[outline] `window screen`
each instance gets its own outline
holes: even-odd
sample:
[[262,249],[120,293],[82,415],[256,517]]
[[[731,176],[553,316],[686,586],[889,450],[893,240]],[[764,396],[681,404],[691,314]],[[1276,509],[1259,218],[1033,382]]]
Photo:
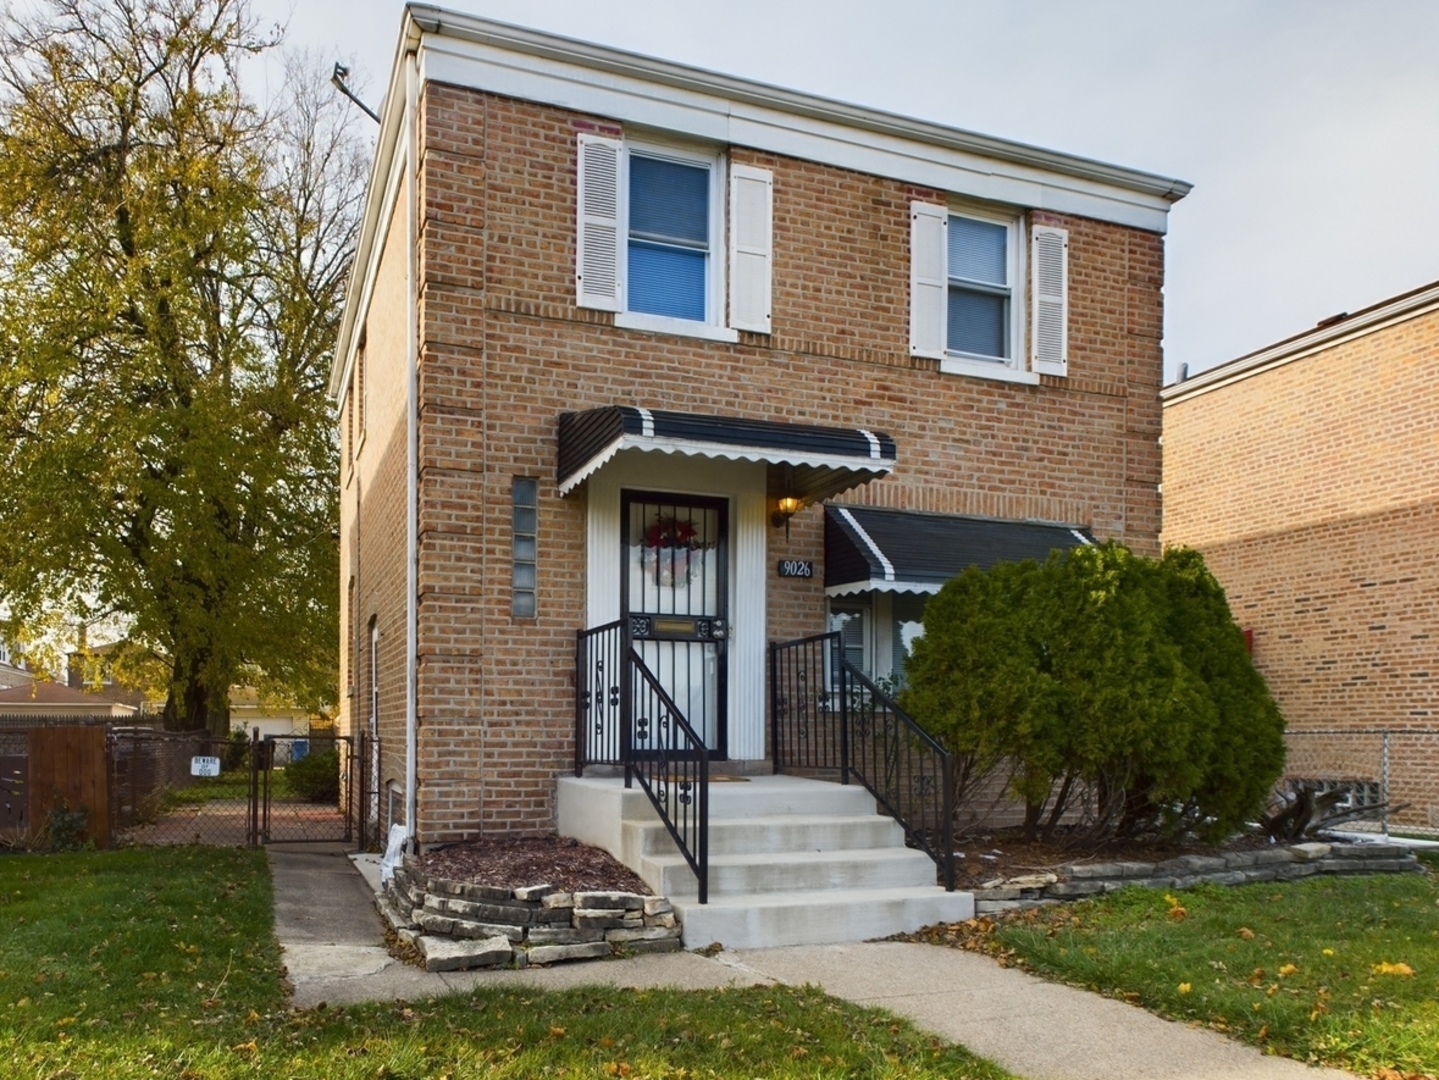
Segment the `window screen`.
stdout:
[[536,616],[538,480],[531,478],[514,478],[512,485],[512,614],[516,617],[530,618]]
[[629,221],[627,306],[630,311],[702,321],[706,319],[706,287],[709,251],[709,198],[710,168],[634,154],[629,158]]
[[948,295],[947,300],[947,348],[951,351],[1003,360],[1010,356],[1009,331],[1010,284],[1008,280],[1009,230],[1006,225],[951,215],[949,220],[947,254]]

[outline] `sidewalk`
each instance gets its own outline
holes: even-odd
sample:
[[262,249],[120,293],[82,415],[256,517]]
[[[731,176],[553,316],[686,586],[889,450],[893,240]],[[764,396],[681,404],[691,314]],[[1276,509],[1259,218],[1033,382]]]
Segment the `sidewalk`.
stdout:
[[359,869],[338,845],[274,845],[268,849],[275,894],[276,929],[297,1006],[427,997],[484,987],[521,986],[550,990],[586,985],[696,989],[778,983],[819,985],[830,994],[860,1004],[885,1008],[950,1041],[957,1042],[1031,1080],[1249,1080],[1352,1080],[1349,1074],[1264,1055],[1217,1033],[1163,1020],[1139,1008],[999,966],[984,956],[928,945],[886,942],[722,952],[712,959],[688,952],[520,970],[427,973],[394,960],[384,949],[382,924],[372,902],[379,875],[375,861],[361,856]]

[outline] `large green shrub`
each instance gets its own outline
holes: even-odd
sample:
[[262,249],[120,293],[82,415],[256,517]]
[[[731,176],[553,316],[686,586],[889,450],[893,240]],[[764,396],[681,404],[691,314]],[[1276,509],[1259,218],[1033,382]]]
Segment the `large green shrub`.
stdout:
[[[285,780],[290,792],[294,795],[309,802],[338,802],[340,792],[339,755],[336,749],[311,751],[306,757],[285,766]],[[332,746],[334,742],[327,740]]]
[[916,641],[907,669],[906,707],[956,754],[956,800],[961,801],[984,779],[1003,769],[1010,792],[1024,802],[1026,834],[1052,833],[1068,812],[1080,810],[1090,837],[1168,834],[1192,829],[1208,835],[1226,834],[1258,811],[1282,764],[1282,721],[1233,624],[1222,590],[1196,552],[1179,550],[1150,561],[1114,543],[1057,553],[1044,563],[1002,563],[986,572],[971,569],[946,585],[925,607],[925,635]]

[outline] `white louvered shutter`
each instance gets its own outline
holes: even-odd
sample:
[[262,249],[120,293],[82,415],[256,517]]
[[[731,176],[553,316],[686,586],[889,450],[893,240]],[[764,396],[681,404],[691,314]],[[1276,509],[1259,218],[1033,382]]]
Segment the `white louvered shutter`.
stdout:
[[943,206],[913,202],[911,207],[911,354],[943,359],[945,344],[947,279],[946,274],[946,241],[947,211]]
[[1031,232],[1031,250],[1033,317],[1032,333],[1034,369],[1038,373],[1059,376],[1067,376],[1067,270],[1068,230],[1038,225]]
[[622,279],[621,268],[622,238],[620,228],[622,142],[615,139],[580,133],[578,137],[578,186],[576,292],[578,306],[614,311],[621,310]]
[[732,328],[768,334],[771,330],[772,208],[773,177],[771,171],[735,164],[731,169],[730,198],[730,324]]

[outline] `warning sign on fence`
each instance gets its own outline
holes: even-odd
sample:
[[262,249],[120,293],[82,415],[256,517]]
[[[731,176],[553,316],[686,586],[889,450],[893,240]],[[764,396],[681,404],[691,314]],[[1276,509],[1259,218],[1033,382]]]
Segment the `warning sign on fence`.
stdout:
[[219,757],[211,756],[193,756],[191,763],[191,775],[197,777],[218,777],[221,772],[221,761]]

